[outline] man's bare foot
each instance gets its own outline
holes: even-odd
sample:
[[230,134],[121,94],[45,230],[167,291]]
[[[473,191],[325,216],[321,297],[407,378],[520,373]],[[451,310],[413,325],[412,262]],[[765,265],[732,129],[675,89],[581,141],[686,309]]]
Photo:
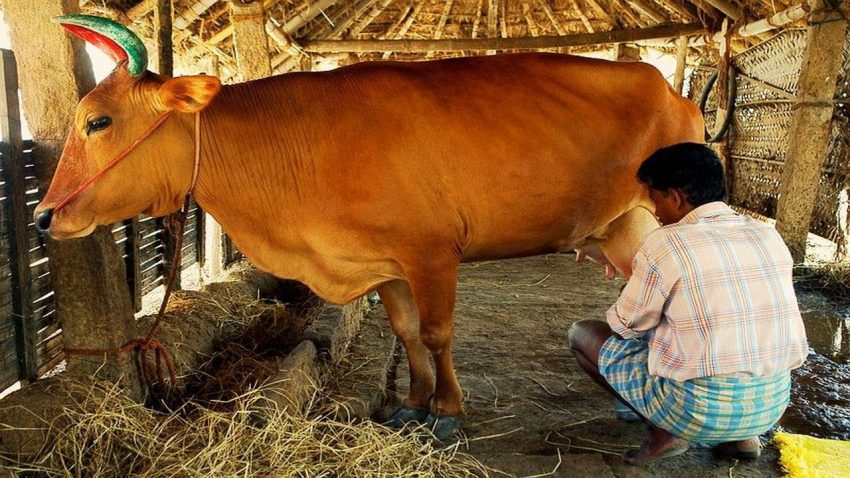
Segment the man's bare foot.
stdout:
[[682,454],[688,450],[689,446],[688,442],[650,424],[647,437],[638,450],[630,450],[623,454],[622,458],[625,463],[636,465],[646,464],[659,459],[673,457]]
[[760,455],[760,442],[757,436],[745,440],[722,443],[714,447],[713,451],[716,455],[735,459],[752,460],[757,459]]

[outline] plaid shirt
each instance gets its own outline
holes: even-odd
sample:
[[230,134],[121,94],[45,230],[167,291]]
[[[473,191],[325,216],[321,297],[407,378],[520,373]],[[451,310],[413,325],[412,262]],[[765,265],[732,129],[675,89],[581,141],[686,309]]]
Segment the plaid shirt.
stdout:
[[677,223],[659,228],[647,236],[633,261],[633,274],[616,302],[607,312],[607,321],[615,333],[626,339],[644,336],[649,340],[648,370],[650,374],[682,381],[695,378],[742,372],[763,376],[787,371],[801,366],[808,352],[807,341],[792,282],[792,259],[786,245],[773,227],[751,218],[739,215],[722,202],[713,202],[696,208]]

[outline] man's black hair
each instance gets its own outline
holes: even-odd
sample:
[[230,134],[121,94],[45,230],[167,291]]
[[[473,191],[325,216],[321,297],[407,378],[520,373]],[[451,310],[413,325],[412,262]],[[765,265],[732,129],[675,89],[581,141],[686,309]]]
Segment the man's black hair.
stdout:
[[639,180],[655,190],[667,191],[673,188],[681,189],[685,194],[687,201],[692,205],[696,207],[715,201],[724,201],[726,197],[726,184],[723,168],[715,152],[705,145],[696,143],[680,143],[657,150],[644,161],[639,168],[637,174]]

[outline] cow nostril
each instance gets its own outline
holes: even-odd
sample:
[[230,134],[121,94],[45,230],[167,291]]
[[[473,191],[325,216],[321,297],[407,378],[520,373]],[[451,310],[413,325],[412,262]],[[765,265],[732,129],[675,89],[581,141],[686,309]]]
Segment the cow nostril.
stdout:
[[35,219],[35,224],[36,230],[40,233],[44,235],[48,234],[52,219],[53,213],[53,209],[48,209],[38,214]]

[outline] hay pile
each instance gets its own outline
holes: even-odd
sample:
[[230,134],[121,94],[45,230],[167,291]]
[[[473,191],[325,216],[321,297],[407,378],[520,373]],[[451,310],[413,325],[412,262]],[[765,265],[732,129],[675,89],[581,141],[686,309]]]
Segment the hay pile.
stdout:
[[[305,382],[305,387],[313,390],[310,402],[300,409],[284,409],[269,400],[269,390],[289,390],[290,383],[271,383],[290,349],[302,340],[304,330],[323,307],[311,298],[280,304],[275,283],[258,289],[254,282],[246,284],[244,280],[211,284],[202,292],[182,291],[175,294],[158,337],[171,350],[179,377],[176,389],[152,388],[147,406],[130,401],[116,385],[63,374],[41,381],[19,392],[17,410],[0,410],[0,427],[21,431],[21,439],[37,440],[27,456],[0,456],[0,475],[6,469],[29,476],[140,477],[312,476],[486,476],[487,470],[471,457],[458,452],[457,445],[440,450],[410,431],[398,432],[369,421],[353,422],[344,419],[343,399],[331,395],[350,367],[328,365],[318,386]],[[41,397],[45,410],[25,411],[33,405],[32,397]],[[42,432],[35,434],[22,432],[34,422]],[[140,318],[140,330],[146,331],[152,317]],[[27,420],[9,420],[25,413]]]
[[127,400],[116,387],[102,383],[83,385],[66,381],[62,385],[75,399],[75,403],[49,424],[51,438],[35,458],[26,462],[11,462],[9,469],[14,472],[35,473],[39,476],[135,477],[290,476],[482,476],[487,471],[474,459],[457,451],[456,446],[441,451],[407,431],[397,432],[371,422],[354,423],[339,421],[322,412],[323,407],[315,394],[311,413],[280,411],[265,404],[260,387],[211,408],[197,402],[189,402],[177,410],[163,414]]

